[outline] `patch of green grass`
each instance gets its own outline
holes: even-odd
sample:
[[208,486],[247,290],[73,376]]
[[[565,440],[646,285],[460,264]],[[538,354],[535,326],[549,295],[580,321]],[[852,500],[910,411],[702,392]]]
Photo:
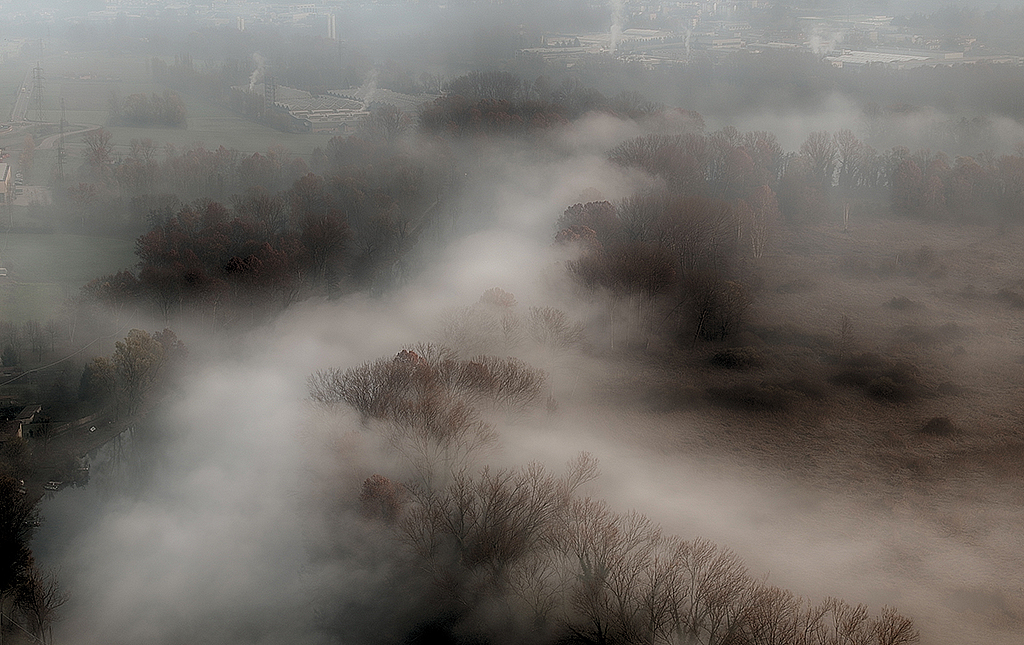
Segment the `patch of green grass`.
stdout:
[[54,283],[15,283],[7,285],[0,285],[0,320],[10,321],[19,324],[23,323],[28,320],[34,320],[44,321],[55,318],[67,294],[61,285]]
[[19,282],[51,282],[62,284],[81,285],[97,276],[134,265],[137,260],[134,255],[134,241],[114,238],[68,234],[11,233],[0,237],[0,257],[10,272],[14,272]]
[[0,279],[0,319],[22,322],[29,319],[44,320],[54,315],[67,296],[77,293],[81,286],[94,278],[133,266],[137,260],[134,254],[134,242],[130,240],[81,235],[12,233],[0,235],[0,265],[7,269],[9,276]]

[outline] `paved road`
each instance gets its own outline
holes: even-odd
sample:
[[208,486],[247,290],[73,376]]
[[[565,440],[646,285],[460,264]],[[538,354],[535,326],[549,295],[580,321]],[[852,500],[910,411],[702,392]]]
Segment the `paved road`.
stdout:
[[[61,135],[59,134],[60,133],[48,136],[41,140],[36,149],[50,149],[55,147],[57,141]],[[89,126],[77,130],[63,133],[66,139],[72,136],[87,133],[101,128],[101,126]],[[71,126],[74,127],[82,128],[82,126]]]
[[17,90],[17,97],[9,119],[10,123],[17,123],[23,121],[31,104],[31,98],[33,87],[33,82],[32,69],[30,68],[27,72],[22,84]]

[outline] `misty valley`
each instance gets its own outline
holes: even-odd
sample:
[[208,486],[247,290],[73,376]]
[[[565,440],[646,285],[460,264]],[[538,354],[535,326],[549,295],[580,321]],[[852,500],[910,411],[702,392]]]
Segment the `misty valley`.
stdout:
[[1020,382],[1024,368],[1024,59],[1024,7],[887,3],[485,1],[43,5],[12,0],[0,25],[0,583],[0,643],[179,643],[829,645],[1018,644],[1024,639],[1024,423]]

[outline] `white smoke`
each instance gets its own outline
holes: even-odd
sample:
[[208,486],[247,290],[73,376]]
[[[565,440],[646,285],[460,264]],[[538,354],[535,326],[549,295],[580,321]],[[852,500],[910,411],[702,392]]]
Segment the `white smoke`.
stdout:
[[624,9],[623,0],[610,0],[612,11],[612,23],[610,33],[610,50],[613,55],[616,51],[621,37],[624,16],[623,15]]
[[253,60],[256,65],[255,69],[250,76],[249,89],[250,93],[254,91],[256,83],[263,81],[265,76],[265,67],[266,59],[258,53],[254,52],[252,56]]
[[845,33],[841,32],[833,32],[826,34],[819,26],[815,26],[810,33],[808,40],[808,46],[811,51],[817,55],[825,55],[836,49],[843,42]]
[[358,90],[357,95],[362,102],[368,106],[374,99],[374,97],[377,93],[377,87],[378,71],[374,69],[367,74],[366,79],[363,84]]

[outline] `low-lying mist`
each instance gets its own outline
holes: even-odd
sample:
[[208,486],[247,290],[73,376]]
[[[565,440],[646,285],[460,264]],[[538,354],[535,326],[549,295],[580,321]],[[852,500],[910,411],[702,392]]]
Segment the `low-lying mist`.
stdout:
[[[564,252],[553,248],[554,222],[566,207],[579,201],[620,200],[654,181],[608,165],[603,151],[636,134],[633,125],[621,130],[611,119],[595,118],[543,151],[512,148],[478,161],[449,236],[440,236],[418,256],[419,276],[388,294],[295,304],[273,322],[232,339],[176,329],[190,349],[190,373],[145,431],[160,443],[130,475],[111,446],[94,459],[93,481],[85,488],[65,490],[43,503],[45,521],[33,548],[44,565],[56,566],[71,597],[55,630],[55,640],[82,643],[355,643],[348,634],[378,630],[381,639],[395,628],[388,616],[416,614],[402,604],[423,602],[424,591],[395,589],[396,570],[355,508],[362,482],[379,468],[402,472],[351,410],[328,415],[310,405],[306,379],[317,370],[352,367],[394,355],[417,343],[442,341],[445,313],[475,303],[486,290],[497,287],[514,295],[519,309],[554,305],[576,320],[587,320],[589,310],[562,285]],[[908,502],[883,503],[840,492],[841,486],[818,488],[751,458],[701,447],[705,429],[607,395],[616,389],[628,392],[636,375],[631,361],[607,352],[590,352],[546,365],[556,405],[522,415],[496,415],[497,442],[473,467],[516,468],[535,461],[556,472],[582,451],[596,456],[601,475],[581,488],[585,496],[606,500],[615,512],[636,510],[685,540],[703,537],[737,554],[752,574],[816,602],[830,595],[868,605],[876,614],[886,604],[913,618],[925,644],[1012,643],[1005,631],[986,633],[994,611],[1016,612],[1001,595],[980,590],[1001,585],[1018,538],[1003,532],[976,543],[943,535]],[[837,117],[776,128],[786,149],[795,149],[810,131],[857,118],[857,111],[836,105]],[[360,631],[340,631],[360,621]]]

